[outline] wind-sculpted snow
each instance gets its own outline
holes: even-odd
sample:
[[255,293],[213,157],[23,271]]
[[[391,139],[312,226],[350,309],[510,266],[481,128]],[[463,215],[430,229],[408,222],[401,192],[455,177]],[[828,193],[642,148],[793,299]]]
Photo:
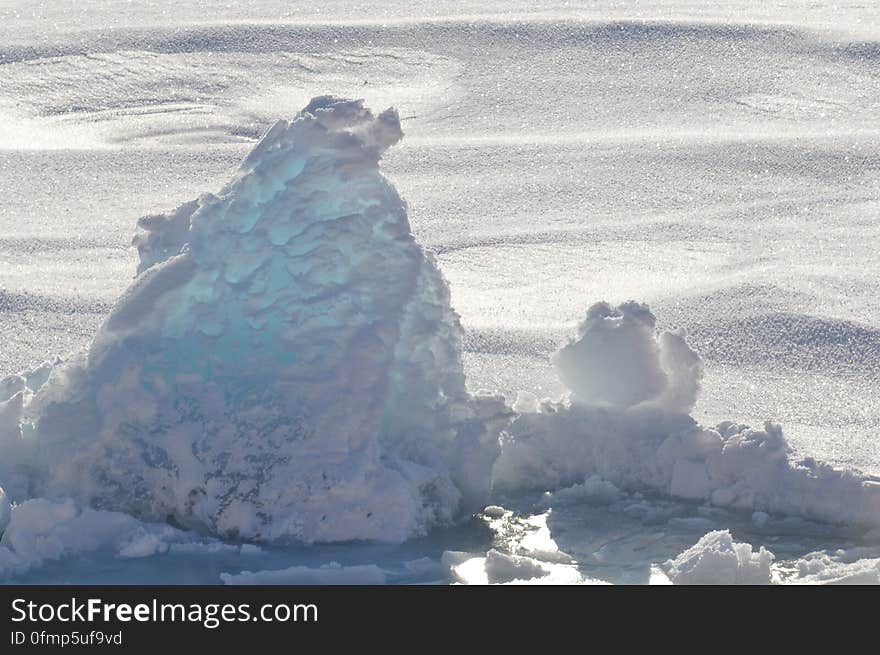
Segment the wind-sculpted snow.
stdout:
[[567,399],[517,407],[524,410],[508,430],[501,456],[495,466],[495,485],[500,488],[559,489],[597,475],[622,489],[652,492],[723,507],[764,511],[834,523],[880,526],[880,479],[838,469],[810,458],[795,459],[780,426],[768,421],[759,429],[727,421],[713,427],[700,425],[689,413],[697,398],[701,373],[700,359],[679,334],[667,332],[654,335],[654,317],[646,306],[628,302],[615,309],[601,302],[590,309],[577,337],[557,354],[556,362],[561,379],[571,391]]
[[167,215],[144,217],[135,241],[141,258],[137,277],[113,309],[82,359],[53,369],[50,379],[9,378],[0,397],[0,478],[13,498],[70,496],[88,504],[222,535],[249,539],[321,541],[368,539],[398,541],[450,522],[485,502],[507,410],[499,398],[471,397],[464,389],[459,318],[450,307],[449,290],[433,261],[413,240],[403,202],[377,168],[382,153],[402,137],[397,112],[389,109],[375,117],[360,101],[317,97],[292,121],[278,121],[248,156],[235,178],[217,195],[207,194]]

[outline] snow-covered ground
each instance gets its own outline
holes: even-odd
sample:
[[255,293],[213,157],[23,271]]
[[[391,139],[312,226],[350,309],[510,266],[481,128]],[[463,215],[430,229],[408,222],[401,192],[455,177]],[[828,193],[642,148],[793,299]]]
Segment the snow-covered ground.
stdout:
[[[0,6],[0,378],[87,347],[137,269],[138,255],[130,246],[137,217],[166,211],[225,184],[264,131],[323,93],[363,98],[371,109],[397,108],[406,137],[384,155],[382,168],[408,206],[409,223],[418,242],[434,251],[464,328],[464,363],[468,389],[502,393],[522,408],[565,391],[550,361],[596,301],[649,303],[659,330],[684,329],[703,362],[702,390],[690,415],[702,425],[780,423],[795,458],[807,457],[880,475],[880,275],[880,6],[808,2],[371,3],[213,2],[11,2]],[[651,489],[621,489],[628,480],[588,478],[566,491],[498,491],[494,508],[471,522],[399,545],[243,546],[54,500],[19,506],[0,553],[0,569],[11,579],[44,582],[178,580],[213,582],[602,580],[616,582],[877,580],[880,536],[849,526],[830,527],[795,517],[669,499]],[[90,521],[96,526],[84,541],[67,534]]]

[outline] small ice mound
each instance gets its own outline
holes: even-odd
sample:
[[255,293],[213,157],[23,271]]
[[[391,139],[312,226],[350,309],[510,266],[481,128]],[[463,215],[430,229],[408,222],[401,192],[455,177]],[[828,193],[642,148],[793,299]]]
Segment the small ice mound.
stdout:
[[32,444],[24,439],[24,432],[28,426],[23,420],[23,413],[26,402],[33,396],[27,387],[23,376],[13,376],[0,381],[0,482],[5,487],[4,495],[9,503],[10,499],[23,500],[22,496],[16,492],[27,490],[29,486],[28,464],[32,456]]
[[488,584],[485,568],[485,557],[464,551],[453,551],[449,550],[443,552],[441,558],[441,565],[448,573],[451,582],[458,584]]
[[831,554],[823,552],[810,553],[796,562],[796,575],[785,581],[795,584],[871,585],[880,585],[880,553],[875,549],[857,549],[841,550]]
[[752,525],[759,529],[765,527],[770,520],[770,516],[765,512],[760,511],[752,512],[751,521]]
[[23,573],[46,562],[81,556],[85,554],[101,552],[110,557],[127,558],[144,557],[167,551],[172,544],[199,542],[198,538],[165,524],[151,524],[143,523],[125,513],[102,511],[80,507],[71,499],[51,500],[39,498],[26,501],[13,507],[6,527],[0,539],[0,578]]
[[616,408],[626,408],[645,403],[658,405],[670,411],[688,412],[696,402],[702,370],[699,356],[689,348],[680,334],[664,332],[658,340],[654,333],[656,319],[646,305],[628,301],[613,309],[608,303],[601,302],[591,306],[578,330],[578,337],[560,350],[555,358],[560,379],[571,392],[572,402]]
[[486,517],[494,519],[498,519],[503,517],[508,511],[503,507],[496,505],[490,505],[483,508],[483,513]]
[[216,195],[206,194],[167,215],[143,218],[135,242],[141,258],[137,276],[95,336],[86,358],[53,369],[48,381],[12,396],[0,410],[0,477],[14,498],[71,496],[84,503],[225,536],[259,540],[335,541],[361,539],[400,541],[483,507],[488,496],[491,468],[499,450],[499,432],[511,414],[500,398],[471,396],[466,390],[461,357],[462,330],[446,284],[432,257],[421,249],[411,233],[403,201],[378,169],[382,153],[403,136],[394,109],[375,115],[359,101],[317,97],[292,121],[278,121],[246,158],[235,178]]
[[504,584],[578,584],[583,583],[594,584],[600,582],[590,579],[584,579],[569,558],[563,562],[503,552],[494,548],[482,555],[458,551],[444,551],[441,562],[448,572],[452,582],[469,585]]
[[748,585],[771,584],[771,564],[775,556],[763,546],[755,552],[750,544],[735,542],[728,530],[719,530],[707,533],[693,546],[666,563],[669,578],[673,584],[684,585],[712,584],[719,585]]
[[880,479],[833,467],[809,458],[795,459],[780,426],[768,421],[760,429],[728,421],[712,426],[701,426],[688,413],[697,399],[701,368],[699,357],[678,333],[654,334],[654,318],[646,306],[628,302],[615,309],[602,302],[592,307],[576,341],[565,346],[556,357],[562,379],[571,386],[569,399],[538,402],[536,411],[524,412],[505,430],[502,452],[493,470],[495,488],[557,490],[598,478],[623,491],[645,491],[752,512],[793,516],[829,523],[840,523],[870,528],[880,526]]
[[562,504],[578,504],[582,503],[597,504],[609,504],[621,498],[621,492],[615,485],[599,476],[593,475],[588,477],[581,483],[560,489],[554,492],[546,492],[541,504],[548,506]]

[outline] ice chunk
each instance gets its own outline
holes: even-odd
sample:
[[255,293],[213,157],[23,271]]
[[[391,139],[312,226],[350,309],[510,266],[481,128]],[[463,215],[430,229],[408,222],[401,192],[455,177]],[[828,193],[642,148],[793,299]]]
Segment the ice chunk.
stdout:
[[220,577],[224,584],[229,585],[380,585],[386,583],[386,576],[382,569],[375,565],[365,565],[343,566],[335,562],[316,568],[301,566],[292,566],[283,570],[245,571],[235,574],[221,573]]
[[629,407],[657,396],[667,384],[666,374],[659,366],[658,347],[653,335],[655,319],[645,306],[634,303],[626,303],[615,309],[604,303],[597,303],[588,310],[586,318],[579,328],[579,338],[571,342],[558,352],[556,361],[561,381],[571,390],[573,399],[577,402],[606,405],[614,407]]
[[646,306],[630,302],[615,308],[601,302],[591,308],[576,340],[563,348],[557,357],[561,379],[571,387],[568,400],[539,402],[537,412],[522,412],[505,433],[502,453],[494,468],[495,486],[500,489],[527,487],[546,490],[565,488],[596,476],[625,491],[648,488],[661,494],[745,510],[796,516],[832,523],[843,523],[873,527],[880,526],[880,479],[836,468],[809,458],[795,459],[780,426],[768,421],[759,429],[727,421],[713,427],[700,426],[688,413],[697,397],[701,368],[698,356],[678,333],[654,334],[654,317]]
[[880,556],[876,549],[865,552],[861,549],[841,550],[834,553],[817,552],[808,554],[796,562],[797,576],[787,581],[794,583],[805,584],[868,584],[875,585],[880,584]]
[[[401,541],[485,506],[490,485],[490,471],[499,450],[499,432],[511,413],[500,398],[470,396],[466,391],[461,356],[461,327],[444,278],[411,234],[404,203],[379,170],[380,156],[403,135],[394,109],[375,115],[360,102],[326,96],[314,99],[293,121],[279,121],[254,149],[232,181],[216,195],[206,194],[165,216],[150,216],[140,221],[138,274],[97,334],[85,359],[57,367],[32,397],[13,395],[0,408],[0,479],[19,496],[73,496],[79,502],[232,537],[263,540],[328,541],[362,539]],[[29,467],[7,464],[25,457],[21,429],[24,413],[35,423]],[[27,480],[10,481],[27,469]]]
[[669,579],[675,584],[769,584],[771,580],[771,564],[774,558],[773,554],[762,546],[756,553],[750,544],[734,542],[729,530],[720,530],[707,533],[694,545],[667,563]]
[[13,507],[6,527],[0,540],[0,577],[17,574],[38,566],[45,561],[59,560],[84,554],[102,552],[108,556],[125,558],[142,557],[166,551],[171,543],[198,541],[198,537],[177,530],[166,524],[146,524],[124,513],[103,511],[80,507],[70,498],[61,500],[31,499]]
[[688,412],[697,399],[702,371],[700,359],[679,334],[666,332],[658,339],[654,336],[655,318],[646,305],[628,301],[615,308],[604,302],[591,306],[578,331],[578,337],[560,350],[555,358],[561,381],[570,389],[573,402],[618,408],[628,408],[644,403],[654,403],[672,411]]
[[495,549],[490,549],[486,555],[485,566],[488,582],[494,584],[519,580],[527,580],[547,576],[550,572],[549,568],[537,560],[529,557],[514,555],[503,553]]

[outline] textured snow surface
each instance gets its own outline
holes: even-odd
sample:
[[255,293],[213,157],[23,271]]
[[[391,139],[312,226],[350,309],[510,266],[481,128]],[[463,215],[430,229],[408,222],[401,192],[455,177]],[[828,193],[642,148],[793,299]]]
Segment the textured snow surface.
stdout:
[[169,214],[143,217],[135,242],[141,258],[137,277],[111,311],[82,360],[3,382],[1,477],[13,498],[70,496],[95,507],[125,511],[148,520],[162,520],[228,537],[263,540],[335,541],[357,539],[400,541],[480,508],[488,498],[491,468],[508,411],[499,398],[475,398],[465,391],[459,318],[451,308],[447,283],[411,235],[403,202],[378,169],[379,157],[403,135],[393,109],[374,116],[360,101],[316,97],[293,121],[278,121],[247,157],[235,178],[218,195],[206,194]]

